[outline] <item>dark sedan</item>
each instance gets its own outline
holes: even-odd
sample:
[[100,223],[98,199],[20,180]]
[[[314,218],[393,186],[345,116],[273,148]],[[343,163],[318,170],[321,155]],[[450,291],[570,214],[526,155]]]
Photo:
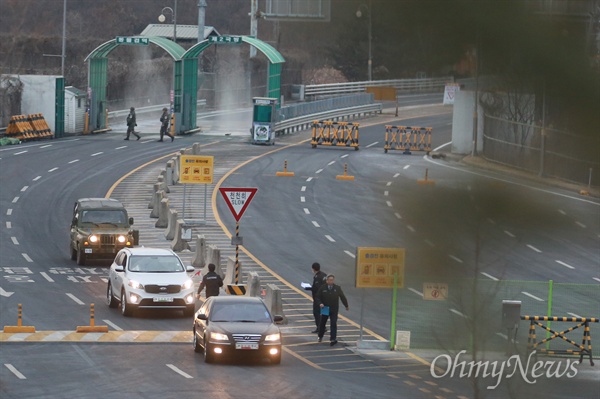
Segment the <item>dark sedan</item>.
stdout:
[[279,364],[281,360],[281,333],[276,323],[283,320],[282,316],[272,316],[263,301],[259,297],[236,296],[214,296],[207,299],[195,315],[193,330],[193,343],[195,352],[203,352],[205,362],[209,363],[225,357],[236,358],[244,356],[251,356],[257,358],[268,359],[274,364]]

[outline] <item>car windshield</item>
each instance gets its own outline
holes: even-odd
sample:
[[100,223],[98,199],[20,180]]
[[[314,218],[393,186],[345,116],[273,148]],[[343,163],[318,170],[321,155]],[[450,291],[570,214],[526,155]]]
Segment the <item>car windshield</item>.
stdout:
[[150,256],[134,255],[130,257],[128,269],[133,272],[154,273],[165,273],[184,272],[185,270],[180,260],[174,256]]
[[216,303],[213,308],[210,315],[210,320],[214,322],[243,322],[268,323],[272,322],[269,312],[263,304],[259,303]]
[[127,220],[125,212],[121,210],[86,210],[82,211],[81,220],[82,223],[90,223],[98,225],[101,224],[114,224],[119,225],[126,224]]

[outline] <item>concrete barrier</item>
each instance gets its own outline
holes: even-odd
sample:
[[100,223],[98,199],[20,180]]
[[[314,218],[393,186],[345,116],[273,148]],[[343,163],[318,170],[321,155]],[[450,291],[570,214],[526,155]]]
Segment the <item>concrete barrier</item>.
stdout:
[[171,243],[171,249],[176,252],[180,252],[186,250],[190,250],[189,244],[184,240],[182,238],[182,228],[185,224],[184,219],[178,219],[176,223],[175,232],[175,236]]
[[[238,260],[238,269],[236,272],[235,263],[235,257],[230,256],[227,258],[226,271],[224,279],[224,284],[237,284],[240,282],[242,274],[242,262]],[[238,276],[237,281],[236,280],[236,275]]]
[[153,209],[155,204],[155,193],[160,190],[160,184],[156,183],[153,186],[152,196],[147,208],[149,209]]
[[167,185],[173,185],[174,183],[173,178],[173,174],[174,162],[172,159],[167,162],[165,170],[166,181]]
[[201,155],[201,144],[199,143],[193,143],[192,148],[192,155]]
[[221,255],[220,250],[217,246],[213,245],[208,245],[206,248],[206,257],[205,261],[206,265],[212,263],[216,266],[215,272],[220,275],[224,279],[225,275],[221,267]]
[[283,317],[281,324],[287,324],[288,322],[287,318],[284,313],[283,310],[281,291],[276,285],[272,284],[267,284],[265,300],[264,299],[265,303],[273,315],[279,315]]
[[178,184],[179,178],[180,165],[179,164],[179,157],[177,156],[170,159],[173,161],[172,184],[174,185]]
[[165,233],[165,239],[168,240],[172,240],[174,239],[177,226],[178,214],[177,210],[173,209],[169,209],[168,220],[167,230]]
[[206,243],[204,235],[197,235],[195,250],[194,255],[192,261],[192,265],[197,268],[203,268],[206,264]]
[[165,228],[168,226],[169,206],[169,199],[167,198],[163,198],[160,203],[158,215],[158,219],[155,224],[156,229],[157,228]]
[[166,179],[166,170],[162,168],[161,172],[157,178],[157,181],[160,185],[160,189],[164,191],[166,192],[164,193],[170,193],[170,190],[167,184]]
[[247,280],[246,287],[247,285],[246,294],[247,296],[260,297],[261,292],[260,285],[260,278],[257,272],[253,271],[251,271],[248,275]]
[[165,196],[165,194],[163,190],[159,190],[154,193],[153,200],[153,206],[150,214],[150,218],[158,218],[159,214],[158,215],[160,204],[160,203]]

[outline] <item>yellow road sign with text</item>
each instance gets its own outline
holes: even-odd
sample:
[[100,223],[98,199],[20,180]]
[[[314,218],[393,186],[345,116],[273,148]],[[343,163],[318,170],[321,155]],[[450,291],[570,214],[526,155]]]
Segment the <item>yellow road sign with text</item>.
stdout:
[[394,274],[397,274],[397,288],[403,288],[404,282],[405,248],[400,248],[357,247],[356,252],[356,288],[392,288],[394,281]]
[[181,155],[181,167],[179,181],[184,184],[213,184],[214,156]]

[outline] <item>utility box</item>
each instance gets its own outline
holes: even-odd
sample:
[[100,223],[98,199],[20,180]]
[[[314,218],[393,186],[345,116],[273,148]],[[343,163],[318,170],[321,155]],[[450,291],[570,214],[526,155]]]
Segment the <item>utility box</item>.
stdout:
[[276,114],[277,116],[276,109],[277,99],[273,98],[253,97],[253,117],[252,126],[250,130],[252,136],[251,140],[252,144],[261,144],[274,145],[275,130]]
[[520,321],[521,305],[521,301],[511,300],[502,300],[502,327],[505,329],[516,329]]

